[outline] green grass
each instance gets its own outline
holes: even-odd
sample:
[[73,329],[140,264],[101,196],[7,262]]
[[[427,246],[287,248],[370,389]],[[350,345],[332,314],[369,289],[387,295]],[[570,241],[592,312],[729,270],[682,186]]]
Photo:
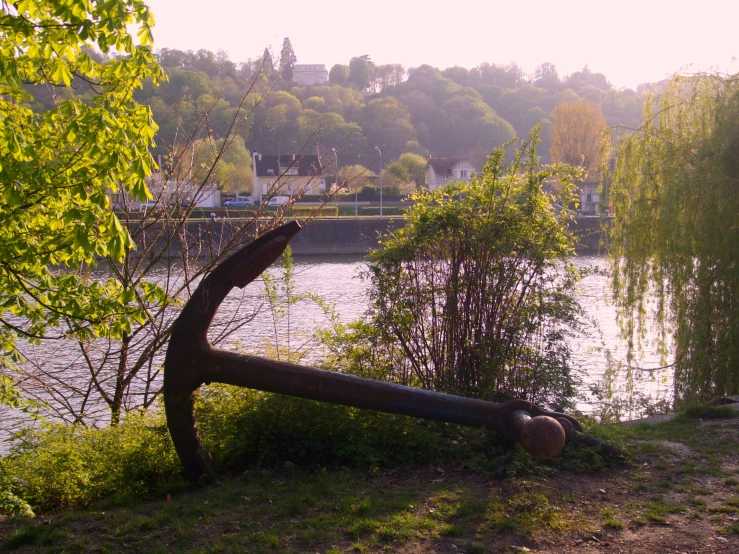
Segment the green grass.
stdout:
[[602,509],[602,522],[604,527],[609,528],[615,530],[623,530],[625,526],[624,522],[620,520],[616,511],[610,507],[606,507]]
[[[190,551],[201,552],[236,551],[271,553],[395,551],[406,545],[456,544],[462,552],[504,551],[510,545],[562,540],[570,545],[574,537],[622,533],[626,527],[660,526],[679,521],[702,520],[721,533],[735,534],[739,496],[726,496],[737,480],[722,469],[738,452],[735,423],[720,419],[707,424],[686,416],[658,426],[594,431],[615,437],[613,442],[636,441],[634,466],[613,466],[595,450],[568,446],[560,459],[545,463],[533,462],[518,446],[512,447],[478,431],[399,418],[376,418],[355,412],[327,410],[310,403],[263,400],[255,419],[266,426],[248,439],[255,452],[269,444],[299,446],[301,450],[267,450],[249,464],[238,466],[233,452],[245,445],[233,443],[243,432],[242,422],[224,422],[226,397],[203,417],[204,436],[222,467],[238,471],[224,472],[223,486],[199,488],[171,478],[158,480],[148,465],[165,442],[150,444],[145,451],[132,440],[137,437],[162,437],[158,423],[141,421],[135,429],[99,435],[106,439],[84,442],[94,434],[71,437],[65,433],[41,442],[44,460],[66,460],[64,482],[80,491],[76,479],[84,474],[83,458],[70,447],[77,444],[94,459],[106,459],[106,449],[123,447],[126,475],[155,476],[144,486],[145,495],[128,494],[87,500],[77,509],[62,509],[35,519],[0,520],[0,550],[66,551],[77,550],[113,551],[123,549],[146,552]],[[579,474],[576,480],[592,483],[589,494],[569,486],[573,473]],[[691,451],[671,451],[657,440],[687,445]],[[289,416],[305,420],[295,429],[282,428]],[[44,467],[42,475],[52,484],[53,467]],[[402,445],[416,449],[412,456],[399,452]],[[342,441],[354,440],[350,450],[339,450]],[[273,443],[260,442],[271,432]],[[0,469],[13,467],[3,458]],[[337,421],[337,415],[347,416],[348,421]],[[120,482],[122,473],[108,482]],[[36,477],[39,486],[48,482]]]

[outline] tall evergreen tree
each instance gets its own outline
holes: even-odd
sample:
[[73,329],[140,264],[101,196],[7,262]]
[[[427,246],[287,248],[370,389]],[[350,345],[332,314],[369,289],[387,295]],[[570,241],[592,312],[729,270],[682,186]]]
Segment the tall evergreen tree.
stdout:
[[279,62],[280,74],[283,80],[289,82],[293,80],[293,70],[297,60],[289,37],[285,37],[282,48]]
[[274,70],[274,66],[272,57],[271,53],[267,47],[266,47],[264,51],[262,59],[263,65],[262,71],[266,74],[272,73]]

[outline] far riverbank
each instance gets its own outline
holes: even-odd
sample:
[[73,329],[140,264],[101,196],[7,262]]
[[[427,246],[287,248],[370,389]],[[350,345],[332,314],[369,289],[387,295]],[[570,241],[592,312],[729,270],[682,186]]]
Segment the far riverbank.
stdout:
[[[388,217],[324,218],[314,219],[297,235],[291,241],[291,247],[294,255],[302,256],[365,255],[379,246],[379,239],[382,234],[401,228],[404,224],[404,219],[398,215]],[[578,238],[577,253],[581,255],[595,255],[603,253],[604,235],[602,229],[602,219],[598,216],[577,216],[571,225]],[[234,219],[217,220],[213,222],[193,219],[187,221],[187,233],[213,242],[215,246],[227,238],[233,230],[245,222]],[[154,224],[147,233],[136,236],[136,240],[146,240],[146,234],[155,233],[157,228]],[[179,252],[179,245],[175,242],[172,246],[173,254]]]

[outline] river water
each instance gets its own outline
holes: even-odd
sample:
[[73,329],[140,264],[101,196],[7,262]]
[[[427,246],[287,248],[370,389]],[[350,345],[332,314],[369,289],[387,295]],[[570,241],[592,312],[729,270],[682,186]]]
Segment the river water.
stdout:
[[[629,419],[645,414],[646,406],[669,398],[672,384],[668,371],[633,371],[631,379],[627,378],[625,371],[627,344],[621,337],[615,308],[608,300],[608,278],[605,274],[607,263],[605,257],[583,256],[573,260],[578,268],[591,270],[581,283],[578,294],[588,324],[585,333],[571,340],[574,365],[582,381],[577,409],[589,414]],[[361,276],[366,267],[363,259],[356,257],[297,257],[295,261],[295,293],[300,294],[314,294],[332,305],[339,320],[344,323],[360,318],[368,307],[368,284]],[[272,344],[277,336],[285,337],[288,325],[285,318],[275,323],[269,310],[262,310],[248,330],[231,337],[231,346],[249,351],[260,351],[259,341],[266,341]],[[293,347],[314,330],[329,325],[322,308],[309,300],[293,306],[290,321],[290,333]],[[663,365],[655,349],[653,337],[647,336],[643,343],[644,347],[640,360],[633,363],[641,368],[651,369]],[[241,300],[234,296],[226,300],[220,311],[224,319]],[[263,292],[255,283],[252,289],[247,288],[245,293],[253,304]],[[611,390],[610,398],[600,398],[592,392],[606,386]],[[278,276],[280,272],[273,270],[273,275]],[[307,360],[312,360],[309,352]]]
[[[361,278],[366,266],[364,260],[358,257],[335,256],[331,257],[296,257],[294,267],[294,294],[314,297],[305,299],[289,307],[289,316],[274,318],[275,310],[269,309],[264,293],[264,282],[258,281],[245,288],[243,292],[234,291],[222,304],[215,323],[227,323],[240,311],[258,311],[253,321],[234,333],[219,346],[246,352],[275,354],[273,349],[289,349],[304,351],[303,363],[317,362],[321,355],[320,348],[310,338],[317,329],[328,328],[332,319],[326,315],[326,304],[336,320],[345,323],[358,319],[365,313],[368,305],[368,283]],[[638,397],[652,403],[669,397],[671,382],[668,372],[635,371],[633,381],[626,378],[623,371],[615,373],[611,380],[603,380],[617,364],[625,360],[627,345],[620,337],[615,308],[608,303],[608,279],[604,274],[596,272],[587,276],[580,286],[579,299],[591,324],[585,334],[571,340],[574,365],[582,380],[577,408],[585,413],[628,419],[644,414],[644,408],[632,401]],[[68,367],[81,362],[75,348],[57,345],[37,347],[32,353],[39,363]],[[661,365],[659,356],[649,350],[651,338],[647,336],[645,356],[637,362],[640,367],[652,368]],[[606,259],[599,257],[578,257],[574,261],[577,266],[589,269],[606,268]],[[16,413],[0,406],[0,422],[16,418]],[[281,270],[272,267],[267,273],[279,287]],[[605,382],[611,393],[607,399],[593,392],[604,387]],[[161,365],[163,354],[155,362]],[[0,423],[0,440],[3,429]]]

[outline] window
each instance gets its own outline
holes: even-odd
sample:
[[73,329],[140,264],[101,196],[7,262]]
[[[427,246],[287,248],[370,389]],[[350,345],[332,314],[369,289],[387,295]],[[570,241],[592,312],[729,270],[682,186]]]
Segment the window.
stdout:
[[272,177],[275,173],[274,174],[274,169],[270,169],[272,168],[268,169],[267,168],[267,173],[268,175],[272,175]]
[[460,171],[460,179],[464,179],[468,178],[468,170],[464,169],[463,169],[461,170]]

